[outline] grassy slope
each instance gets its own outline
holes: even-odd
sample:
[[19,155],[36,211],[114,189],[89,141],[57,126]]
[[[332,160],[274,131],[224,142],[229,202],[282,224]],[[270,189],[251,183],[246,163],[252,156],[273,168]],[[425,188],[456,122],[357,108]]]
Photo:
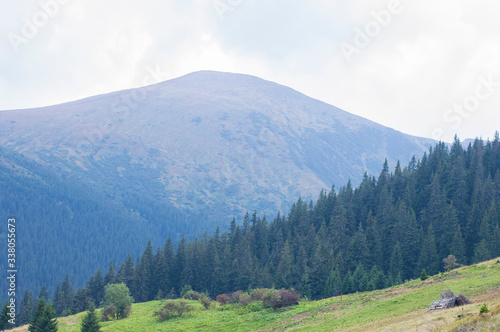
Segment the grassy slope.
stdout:
[[[410,331],[447,330],[463,324],[477,324],[477,315],[467,317],[467,313],[478,312],[481,304],[487,303],[489,308],[498,310],[492,315],[488,315],[488,324],[495,326],[500,331],[500,287],[500,266],[496,259],[476,265],[470,266],[432,277],[425,281],[412,281],[400,286],[384,290],[355,294],[318,301],[302,302],[297,306],[276,313],[271,309],[263,309],[260,303],[255,303],[243,308],[227,306],[205,311],[198,303],[192,302],[197,310],[185,316],[160,323],[153,317],[153,313],[161,308],[161,301],[133,304],[132,315],[125,320],[103,323],[103,331],[273,331],[346,331]],[[462,292],[474,302],[470,305],[436,312],[426,312],[429,305],[440,296],[438,292],[443,289],[450,289],[456,293]],[[60,319],[59,327],[61,332],[78,331],[82,314]],[[456,320],[459,314],[463,314],[466,318],[461,321]]]

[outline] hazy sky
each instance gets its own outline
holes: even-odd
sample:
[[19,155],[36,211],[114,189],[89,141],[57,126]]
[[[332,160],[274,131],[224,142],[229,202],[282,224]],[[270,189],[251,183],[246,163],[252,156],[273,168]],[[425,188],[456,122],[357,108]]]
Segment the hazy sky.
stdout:
[[173,78],[195,71],[206,69],[251,74],[288,86],[353,113],[406,133],[451,141],[456,132],[463,139],[476,136],[491,137],[500,126],[500,2],[496,0],[467,1],[463,0],[347,0],[166,0],[162,1],[44,0],[2,0],[0,4],[0,109],[26,108],[54,104]]

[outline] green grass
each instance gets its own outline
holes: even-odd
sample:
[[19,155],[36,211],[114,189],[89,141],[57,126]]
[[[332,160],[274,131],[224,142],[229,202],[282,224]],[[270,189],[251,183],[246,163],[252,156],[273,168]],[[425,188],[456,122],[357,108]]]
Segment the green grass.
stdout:
[[[299,305],[277,311],[263,308],[261,303],[253,303],[246,307],[235,305],[217,306],[206,311],[199,302],[189,301],[196,309],[180,318],[176,318],[160,323],[153,314],[163,306],[161,301],[133,304],[131,317],[123,320],[102,323],[102,331],[232,331],[340,331],[346,330],[371,331],[382,330],[386,331],[417,330],[415,328],[447,330],[447,326],[456,326],[458,314],[466,314],[472,312],[479,312],[479,307],[486,302],[490,308],[500,305],[500,289],[494,289],[500,286],[500,264],[495,264],[497,259],[477,265],[470,266],[431,277],[424,282],[417,280],[408,282],[403,285],[383,290],[355,294],[318,301],[302,301]],[[426,312],[429,305],[439,297],[439,290],[450,289],[457,294],[461,292],[473,301],[472,305],[435,312]],[[60,332],[79,331],[79,324],[82,314],[59,319]],[[495,315],[491,320],[500,319]]]

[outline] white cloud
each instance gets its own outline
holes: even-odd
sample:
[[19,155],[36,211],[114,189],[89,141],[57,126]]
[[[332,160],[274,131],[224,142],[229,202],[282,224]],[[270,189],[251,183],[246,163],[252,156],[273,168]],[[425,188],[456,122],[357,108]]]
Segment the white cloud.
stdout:
[[444,114],[456,103],[460,103],[472,93],[481,78],[493,75],[500,82],[500,22],[497,17],[500,4],[492,0],[481,0],[473,3],[464,0],[422,1],[401,0],[402,12],[392,16],[390,22],[348,64],[340,48],[341,43],[353,43],[357,28],[362,29],[375,18],[373,13],[387,9],[391,0],[315,0],[311,1],[287,0],[267,1],[263,0],[221,1],[233,7],[221,20],[211,0],[157,2],[150,0],[139,2],[126,0],[116,3],[93,0],[72,0],[60,7],[57,14],[48,21],[28,43],[20,45],[20,52],[16,54],[9,43],[7,36],[11,31],[20,35],[24,19],[29,19],[41,9],[40,3],[58,0],[22,1],[6,0],[0,4],[0,83],[0,109],[31,107],[57,103],[125,88],[140,86],[149,68],[159,68],[170,78],[203,69],[239,72],[255,75],[281,83],[354,113],[408,133],[430,137],[439,128],[443,139],[451,140],[456,130],[461,137],[492,136],[500,119],[500,87],[457,127],[444,119]]

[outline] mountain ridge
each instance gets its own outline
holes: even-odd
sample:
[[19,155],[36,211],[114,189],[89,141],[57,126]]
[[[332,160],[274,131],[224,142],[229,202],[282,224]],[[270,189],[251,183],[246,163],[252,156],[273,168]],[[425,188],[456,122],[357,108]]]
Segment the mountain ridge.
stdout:
[[[109,173],[94,181],[115,185],[114,181],[106,181],[111,169],[120,177],[127,177],[127,171],[136,164],[163,187],[156,190],[155,196],[167,199],[177,207],[190,210],[200,201],[208,202],[207,207],[229,196],[237,196],[224,210],[223,216],[240,214],[245,210],[261,209],[265,204],[267,213],[285,210],[297,196],[311,197],[321,189],[330,188],[332,183],[343,185],[349,180],[359,184],[362,172],[377,173],[387,156],[392,165],[398,160],[405,164],[413,155],[420,156],[432,144],[432,140],[405,135],[312,98],[290,88],[249,75],[201,71],[142,88],[123,90],[58,105],[36,109],[5,111],[0,112],[0,126],[4,133],[0,138],[0,145],[11,148],[40,162],[52,165],[85,178],[100,172]],[[260,192],[259,204],[249,204],[246,192]]]

